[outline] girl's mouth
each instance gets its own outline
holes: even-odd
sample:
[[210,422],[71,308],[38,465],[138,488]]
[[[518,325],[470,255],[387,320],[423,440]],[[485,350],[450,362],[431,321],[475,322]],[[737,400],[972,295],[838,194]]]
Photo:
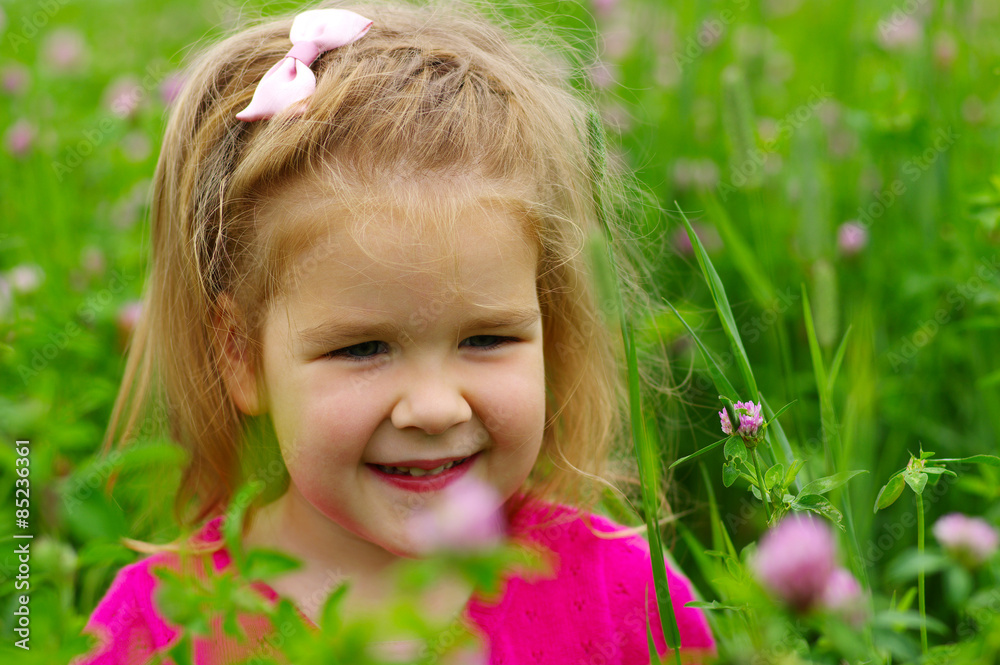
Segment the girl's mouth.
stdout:
[[373,464],[367,464],[373,471],[378,478],[403,489],[414,491],[431,491],[443,488],[466,473],[474,464],[480,453],[477,453],[469,457],[445,464],[440,467],[426,471],[421,469],[392,467]]

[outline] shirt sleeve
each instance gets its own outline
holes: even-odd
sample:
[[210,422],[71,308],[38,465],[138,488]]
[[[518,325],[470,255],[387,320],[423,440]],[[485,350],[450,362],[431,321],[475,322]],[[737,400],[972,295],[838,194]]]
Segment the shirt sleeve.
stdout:
[[110,587],[93,611],[82,632],[97,636],[98,642],[91,651],[71,661],[71,665],[144,665],[150,662],[155,652],[169,642],[172,636],[163,630],[162,621],[149,621],[154,614],[152,606],[152,591],[155,581],[149,567],[150,560],[146,559],[121,568]]
[[[665,641],[656,599],[656,590],[649,544],[640,534],[619,540],[621,546],[613,549],[616,561],[609,561],[612,584],[610,591],[612,610],[617,613],[619,624],[627,633],[625,663],[650,663],[647,630],[647,620],[659,656],[663,658],[669,653]],[[716,654],[716,646],[703,610],[684,606],[695,599],[692,586],[685,576],[672,568],[667,560],[666,570],[671,602],[679,628],[682,660],[686,663],[707,663]]]

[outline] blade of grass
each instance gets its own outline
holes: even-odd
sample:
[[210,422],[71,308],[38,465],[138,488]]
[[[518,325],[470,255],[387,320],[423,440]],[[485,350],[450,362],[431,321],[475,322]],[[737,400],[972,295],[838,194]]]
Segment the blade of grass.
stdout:
[[703,462],[699,462],[699,467],[703,480],[703,485],[706,489],[708,493],[709,507],[709,517],[712,530],[713,549],[720,552],[725,551],[729,553],[732,557],[737,557],[736,551],[726,528],[722,521],[718,505],[713,486],[708,471]]
[[675,314],[684,326],[700,350],[705,360],[709,373],[718,392],[727,396],[734,400],[738,400],[738,395],[732,385],[723,373],[711,352],[694,331],[670,302],[665,299],[663,301]]
[[659,458],[648,435],[647,424],[642,408],[636,352],[631,328],[623,313],[621,322],[626,343],[626,351],[628,362],[628,387],[633,439],[637,456],[642,500],[651,552],[657,552],[651,557],[663,632],[667,644],[675,653],[680,664],[680,636],[668,584],[658,522],[659,510],[657,489],[659,485]]
[[707,283],[725,332],[735,355],[739,369],[753,402],[760,402],[759,392],[754,378],[726,296],[725,289],[701,242],[679,204],[677,208],[680,213],[697,260]]
[[679,459],[672,463],[668,469],[672,469],[677,466],[687,461],[697,457],[718,447],[725,443],[731,437],[726,437],[709,445],[699,450],[692,454]]
[[[646,419],[643,414],[635,340],[617,284],[612,278],[626,353],[631,430],[640,478],[642,502],[650,545],[652,572],[656,586],[656,599],[659,610],[661,627],[667,646],[672,649],[678,665],[681,665],[680,646],[680,635],[668,584],[660,534],[658,494],[660,471],[660,460],[648,435]],[[600,261],[594,268],[607,281],[608,271],[612,277],[619,275],[612,248],[612,239],[603,197],[603,186],[606,170],[606,142],[603,127],[595,111],[587,115],[587,130],[590,146],[589,160],[593,178],[594,204],[606,241],[606,264]]]
[[[764,403],[760,395],[727,298],[724,287],[701,242],[679,204],[675,201],[701,269],[708,285],[719,316],[750,395],[751,401]],[[770,461],[779,461],[787,468],[791,463],[793,456],[790,445],[779,425],[776,430],[781,436],[776,436],[779,446],[768,446]],[[770,436],[766,438],[770,443]]]
[[[820,402],[821,427],[824,444],[826,463],[826,475],[833,475],[838,469],[846,471],[846,461],[840,442],[839,430],[832,394],[834,382],[843,358],[850,327],[845,333],[836,353],[830,373],[825,369],[821,350],[815,332],[808,295],[804,284],[802,284],[803,310],[816,384]],[[861,579],[862,583],[868,584],[868,572],[864,562],[858,537],[851,499],[849,492],[843,492],[843,512],[845,519],[848,544],[851,551],[850,559],[854,564],[854,571]],[[833,454],[838,458],[834,462]]]
[[763,308],[769,308],[775,300],[775,289],[765,275],[760,271],[753,251],[736,231],[725,208],[719,203],[717,196],[713,195],[703,195],[701,199],[716,228],[719,232],[724,245],[732,255],[734,265],[741,274],[753,293],[759,305]]
[[840,369],[844,356],[847,342],[852,326],[849,325],[835,354],[827,380],[828,384],[827,391],[832,391],[835,381]]

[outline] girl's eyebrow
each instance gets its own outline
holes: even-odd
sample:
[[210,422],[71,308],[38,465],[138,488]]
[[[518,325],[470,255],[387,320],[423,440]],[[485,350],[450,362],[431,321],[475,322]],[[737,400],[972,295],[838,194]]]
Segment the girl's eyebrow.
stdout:
[[[332,319],[315,326],[298,332],[298,339],[305,344],[318,344],[341,338],[374,337],[395,338],[404,336],[405,331],[395,323]],[[518,307],[491,313],[466,322],[463,328],[487,330],[519,326],[534,323],[542,316],[537,306],[530,306],[525,308]],[[411,325],[426,324],[433,321],[435,316],[429,313],[425,314],[416,309],[411,317]]]

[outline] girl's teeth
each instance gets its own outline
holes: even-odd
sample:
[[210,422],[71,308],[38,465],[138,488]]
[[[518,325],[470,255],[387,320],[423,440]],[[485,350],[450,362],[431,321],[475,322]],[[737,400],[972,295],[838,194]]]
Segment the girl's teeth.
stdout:
[[407,468],[380,466],[380,468],[388,472],[403,475],[411,475],[415,477],[420,477],[428,475],[436,475],[464,461],[464,459],[450,462],[430,470],[425,470],[417,468]]

